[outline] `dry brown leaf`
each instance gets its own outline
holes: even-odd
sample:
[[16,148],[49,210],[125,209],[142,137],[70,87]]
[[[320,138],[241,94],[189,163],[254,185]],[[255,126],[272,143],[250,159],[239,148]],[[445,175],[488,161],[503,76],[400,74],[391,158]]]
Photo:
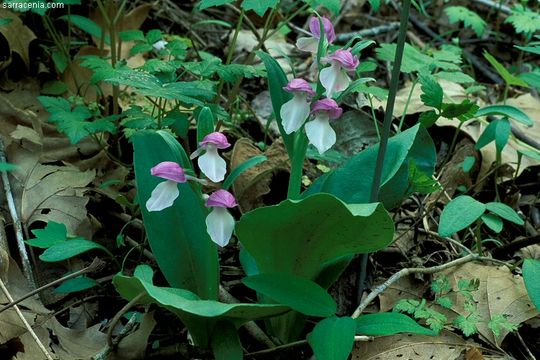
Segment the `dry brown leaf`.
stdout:
[[[262,197],[270,192],[270,184],[274,175],[280,172],[289,172],[288,157],[284,148],[282,141],[278,140],[271,145],[264,153],[267,158],[266,161],[243,172],[233,183],[233,189],[238,201],[241,211],[245,212],[260,206],[264,205]],[[252,141],[246,138],[242,138],[236,142],[231,155],[231,169],[235,168],[247,160],[255,156],[263,154],[262,151],[253,144]]]
[[[396,359],[419,360],[452,360],[460,358],[461,354],[471,347],[477,346],[474,342],[465,340],[459,336],[450,332],[444,330],[437,336],[415,335],[412,334],[377,337],[373,342],[358,342],[353,350],[352,360],[379,360]],[[508,359],[503,356],[498,359]]]
[[[280,32],[277,32],[265,41],[265,46],[268,50],[270,55],[276,58],[279,63],[286,73],[291,73],[291,65],[287,60],[283,59],[283,55],[290,55],[295,48],[296,47],[285,39],[285,35]],[[259,43],[255,35],[249,30],[241,30],[238,34],[236,44],[235,53],[251,53]],[[232,32],[228,42],[230,43],[233,37]],[[262,34],[262,29],[258,31]]]
[[[509,332],[502,328],[500,336],[495,337],[492,331],[488,328],[487,323],[496,315],[505,315],[510,323],[519,324],[538,315],[538,312],[532,304],[527,294],[522,277],[513,274],[504,266],[495,267],[471,262],[442,273],[448,276],[452,287],[456,290],[458,281],[462,279],[470,280],[479,278],[480,286],[477,291],[472,292],[481,320],[477,325],[480,336],[487,342],[496,347],[500,346],[505,337]],[[452,310],[465,316],[470,313],[463,308],[464,302],[463,297],[457,297]]]
[[75,330],[64,327],[54,317],[45,323],[45,326],[55,335],[58,340],[58,344],[54,343],[50,345],[52,349],[59,359],[67,360],[90,359],[106,346],[106,335],[98,330],[102,326],[98,324],[83,330]]
[[29,43],[36,38],[35,34],[25,25],[23,23],[16,13],[0,7],[0,19],[10,18],[11,22],[0,27],[0,32],[6,39],[9,45],[11,51],[19,54],[24,62],[28,70],[30,60],[29,59]]
[[333,148],[348,156],[351,156],[363,150],[367,147],[374,144],[378,141],[377,133],[372,118],[363,112],[354,110],[343,113],[345,114],[337,121],[333,122],[332,125],[336,132],[337,136],[337,141]]
[[387,288],[384,292],[379,295],[380,309],[381,312],[387,312],[391,310],[400,299],[421,299],[429,286],[429,283],[421,283],[413,280],[412,277],[403,277]]
[[65,224],[69,233],[82,235],[79,230],[81,224],[88,221],[86,206],[89,200],[85,195],[87,185],[95,178],[95,170],[90,170],[83,172],[71,165],[62,166],[52,165],[43,165],[39,163],[39,153],[29,151],[13,143],[8,150],[10,162],[17,165],[17,169],[10,174],[13,178],[12,185],[17,208],[20,209],[21,221],[28,226],[37,221],[53,221]]

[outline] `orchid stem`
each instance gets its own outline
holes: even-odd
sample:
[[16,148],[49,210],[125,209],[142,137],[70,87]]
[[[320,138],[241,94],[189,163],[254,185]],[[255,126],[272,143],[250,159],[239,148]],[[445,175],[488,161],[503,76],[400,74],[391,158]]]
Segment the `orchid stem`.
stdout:
[[[409,18],[409,13],[411,0],[404,0],[403,3],[400,16],[400,24],[396,50],[388,98],[383,125],[382,137],[379,145],[376,164],[373,179],[370,195],[370,202],[377,202],[379,197],[379,193],[386,150],[393,118],[393,113],[400,74],[404,48]],[[364,284],[367,273],[367,265],[369,253],[362,254],[360,272],[357,285],[358,291],[358,300],[360,300],[364,289]]]

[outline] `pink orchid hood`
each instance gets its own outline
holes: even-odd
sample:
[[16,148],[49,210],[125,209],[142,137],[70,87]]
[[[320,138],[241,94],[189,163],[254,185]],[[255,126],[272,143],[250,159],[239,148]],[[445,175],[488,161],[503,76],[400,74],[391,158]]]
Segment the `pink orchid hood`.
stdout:
[[214,132],[205,136],[201,142],[200,143],[201,146],[209,145],[210,144],[215,146],[219,149],[224,149],[230,147],[231,145],[228,141],[225,135],[219,132]]
[[343,50],[345,49],[337,49],[333,54],[326,56],[326,61],[335,62],[340,63],[341,67],[348,71],[353,71],[357,68],[359,64],[359,60],[357,56],[353,55],[349,49]]
[[230,192],[226,190],[220,189],[211,194],[207,200],[206,207],[216,207],[231,208],[237,206],[236,198]]
[[315,102],[310,113],[315,114],[319,112],[326,112],[330,119],[335,119],[339,118],[342,114],[343,110],[336,102],[336,101],[330,98],[325,98]]
[[310,84],[305,80],[304,79],[296,78],[297,79],[292,79],[283,89],[288,92],[302,92],[306,93],[311,96],[314,96],[315,94]]
[[[321,19],[323,23],[324,31],[327,39],[329,43],[333,43],[336,39],[335,31],[332,22],[328,18],[323,16]],[[310,18],[309,24],[309,28],[311,33],[315,38],[320,39],[320,23],[318,17],[315,16]]]
[[187,181],[184,170],[178,163],[169,161],[164,161],[151,168],[151,175],[176,182],[177,183],[184,183]]

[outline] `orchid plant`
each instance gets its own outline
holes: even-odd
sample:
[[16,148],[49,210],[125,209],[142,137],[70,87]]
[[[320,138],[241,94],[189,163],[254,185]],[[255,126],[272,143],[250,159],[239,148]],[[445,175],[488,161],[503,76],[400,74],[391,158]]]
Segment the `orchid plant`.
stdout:
[[[141,131],[133,134],[135,174],[142,214],[150,245],[161,271],[172,287],[164,289],[153,285],[151,268],[139,265],[133,276],[119,275],[114,280],[120,294],[131,301],[139,293],[147,294],[141,301],[160,304],[179,316],[196,344],[205,347],[210,346],[219,354],[219,344],[240,345],[235,331],[245,321],[268,318],[267,331],[280,342],[296,341],[301,336],[308,316],[323,318],[313,333],[332,331],[327,325],[336,321],[350,329],[352,319],[336,318],[336,303],[325,290],[339,277],[354,255],[375,251],[388,245],[393,239],[394,225],[383,204],[370,201],[367,191],[373,179],[366,169],[372,169],[378,150],[376,146],[356,154],[334,171],[324,175],[302,193],[302,177],[308,146],[312,145],[319,154],[324,154],[336,144],[337,136],[331,124],[345,112],[340,102],[357,76],[361,46],[335,46],[336,34],[329,18],[314,16],[309,21],[310,36],[297,39],[298,50],[310,53],[314,60],[314,79],[297,77],[290,80],[275,59],[263,52],[257,53],[266,68],[275,117],[291,162],[288,197],[277,205],[258,208],[243,214],[237,222],[229,210],[237,206],[237,201],[228,188],[242,172],[259,163],[261,159],[251,159],[231,170],[219,153],[232,146],[226,129],[221,133],[208,106],[201,106],[196,117],[198,145],[196,150],[189,155],[170,132],[162,129]],[[389,140],[388,149],[394,159],[382,175],[381,185],[392,186],[391,196],[380,199],[388,207],[393,206],[411,191],[407,175],[410,161],[428,175],[433,172],[435,153],[430,137],[422,127],[416,126]],[[241,282],[257,292],[259,302],[246,304],[225,304],[218,302],[219,270],[218,249],[229,245],[234,236],[241,246],[240,260],[247,276]],[[168,44],[154,43],[156,51]],[[198,176],[193,163],[195,159],[200,172]],[[388,317],[405,316],[399,313]]]

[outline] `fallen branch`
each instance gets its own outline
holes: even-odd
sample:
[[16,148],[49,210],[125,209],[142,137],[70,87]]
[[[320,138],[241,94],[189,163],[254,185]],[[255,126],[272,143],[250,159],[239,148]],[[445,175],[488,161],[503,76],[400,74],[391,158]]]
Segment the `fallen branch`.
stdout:
[[[28,281],[31,288],[35,290],[36,284],[33,275],[32,269],[25,246],[22,225],[17,212],[8,176],[7,171],[0,171],[9,210],[12,219],[15,232],[17,245],[21,259],[23,273]],[[7,161],[5,154],[4,145],[2,140],[0,137],[0,163],[6,163]]]
[[[38,346],[45,356],[47,360],[53,360],[53,357],[49,353],[41,341],[25,318],[18,306],[14,305],[14,309],[24,325]],[[12,297],[1,278],[0,279],[0,287],[2,291],[6,297],[10,302],[14,302]]]
[[381,34],[386,33],[397,30],[399,27],[399,22],[393,22],[391,23],[361,30],[355,32],[343,33],[337,35],[337,42],[346,42],[357,36],[364,37],[376,36]]
[[406,268],[399,271],[386,280],[385,282],[378,286],[364,299],[353,313],[352,318],[358,318],[366,307],[379,295],[387,289],[391,285],[403,277],[413,274],[433,274],[447,269],[453,267],[458,266],[477,259],[479,255],[471,254],[448,263],[437,266],[426,268]]
[[11,302],[0,308],[0,313],[39,293],[44,290],[61,283],[66,281],[77,277],[87,273],[93,272],[99,270],[103,266],[103,262],[96,257],[93,262],[88,266],[82,269],[58,279],[51,282],[32,291],[28,293],[22,297],[16,300],[9,300]]

